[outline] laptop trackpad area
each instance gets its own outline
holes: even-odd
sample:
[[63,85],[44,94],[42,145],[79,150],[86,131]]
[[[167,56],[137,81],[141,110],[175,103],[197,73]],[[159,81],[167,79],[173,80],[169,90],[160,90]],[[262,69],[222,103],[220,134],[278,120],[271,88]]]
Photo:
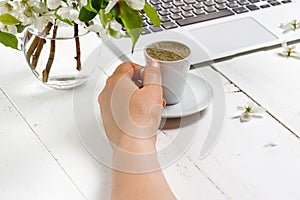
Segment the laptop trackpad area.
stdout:
[[192,35],[210,52],[208,52],[212,57],[225,54],[233,54],[254,49],[256,48],[263,47],[263,44],[267,44],[267,43],[278,39],[276,36],[254,19],[250,17],[244,18],[227,22],[204,27],[197,29],[191,30]]

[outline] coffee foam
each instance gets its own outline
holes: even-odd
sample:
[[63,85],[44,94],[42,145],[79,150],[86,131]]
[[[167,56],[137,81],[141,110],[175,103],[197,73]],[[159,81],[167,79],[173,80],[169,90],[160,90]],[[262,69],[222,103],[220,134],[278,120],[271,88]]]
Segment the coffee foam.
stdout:
[[158,50],[171,52],[178,55],[179,56],[183,59],[188,57],[190,54],[191,53],[189,48],[186,46],[180,43],[171,41],[164,41],[162,42],[157,42],[148,46],[147,49],[149,48],[154,49],[158,49]]

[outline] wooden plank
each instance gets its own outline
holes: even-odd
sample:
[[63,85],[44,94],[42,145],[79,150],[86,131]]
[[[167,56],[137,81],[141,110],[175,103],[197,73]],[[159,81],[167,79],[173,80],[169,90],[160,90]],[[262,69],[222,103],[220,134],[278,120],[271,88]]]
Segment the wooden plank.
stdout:
[[70,179],[66,175],[56,161],[38,139],[35,134],[22,118],[14,106],[0,87],[0,199],[54,199],[85,199]]
[[[243,56],[216,64],[216,68],[255,100],[263,106],[296,135],[300,136],[300,106],[299,102],[300,96],[300,81],[299,77],[300,69],[299,59],[282,57],[278,55],[283,49],[280,48],[272,50],[259,52],[249,55]],[[300,44],[297,44],[297,50],[300,51]]]
[[[230,93],[225,96],[227,97],[226,116],[222,137],[211,154],[203,160],[197,159],[197,152],[190,151],[188,157],[197,167],[201,171],[210,178],[213,183],[218,186],[228,199],[237,200],[250,200],[254,199],[263,200],[268,199],[277,200],[286,199],[295,200],[300,198],[300,192],[298,188],[300,177],[300,160],[299,162],[300,150],[299,139],[298,139],[268,114],[264,115],[263,119],[254,119],[247,123],[242,123],[237,119],[231,119],[236,113],[236,106],[250,101],[244,94],[240,93]],[[193,145],[199,145],[195,142]]]

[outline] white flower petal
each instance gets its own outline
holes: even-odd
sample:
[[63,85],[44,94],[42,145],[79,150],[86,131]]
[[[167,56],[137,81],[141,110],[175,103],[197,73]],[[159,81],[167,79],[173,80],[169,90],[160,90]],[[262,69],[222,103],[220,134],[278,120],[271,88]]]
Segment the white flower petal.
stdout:
[[284,40],[281,44],[284,49],[286,50],[287,48],[287,42],[285,41]]
[[80,4],[83,5],[87,5],[87,0],[80,0]]
[[89,31],[98,33],[101,38],[101,39],[105,41],[105,40],[109,39],[109,35],[107,31],[108,30],[106,30],[102,27],[99,25],[91,25],[86,28],[89,30]]
[[48,8],[52,10],[57,8],[58,7],[62,4],[62,1],[60,0],[48,0],[47,3]]
[[290,23],[286,23],[288,24],[280,24],[279,28],[286,30],[292,30],[293,28],[292,24]]
[[116,21],[114,21],[110,22],[110,25],[109,25],[111,29],[113,29],[115,31],[120,31],[122,29],[122,25],[120,24]]
[[264,117],[263,116],[257,115],[255,115],[255,114],[251,116],[254,118],[260,119]]
[[79,16],[79,12],[77,10],[73,9],[71,9],[69,15],[70,15],[69,18],[72,22],[73,21],[77,20]]
[[136,10],[142,10],[144,8],[145,4],[145,0],[126,0],[127,5]]
[[256,106],[253,102],[247,102],[247,106],[245,107],[251,107],[252,108]]
[[46,15],[42,16],[36,19],[34,23],[33,24],[34,27],[39,31],[41,31],[45,26],[48,22],[52,22],[53,20],[53,16],[51,15]]
[[251,120],[252,118],[252,114],[250,113],[244,113],[246,112],[242,113],[241,118],[240,116],[240,121],[243,122],[247,122]]
[[110,0],[108,4],[105,9],[105,14],[109,13],[110,11],[115,5],[119,0]]
[[99,25],[97,25],[93,24],[95,25],[91,25],[87,27],[87,31],[88,29],[89,31],[98,33],[102,31],[104,29]]
[[1,31],[5,31],[5,25],[4,25],[0,23],[0,29]]
[[70,11],[70,8],[65,7],[61,7],[63,8],[58,9],[57,14],[61,16],[63,19],[67,19],[68,18],[70,14],[69,15]]
[[288,47],[292,50],[296,49],[296,47],[297,46],[293,45]]
[[242,106],[237,106],[237,110],[242,111],[244,111],[246,109]]
[[109,39],[109,35],[107,31],[103,29],[103,30],[99,32],[99,35],[102,40],[105,41]]
[[300,59],[300,52],[295,52],[294,54],[296,55],[294,56]]

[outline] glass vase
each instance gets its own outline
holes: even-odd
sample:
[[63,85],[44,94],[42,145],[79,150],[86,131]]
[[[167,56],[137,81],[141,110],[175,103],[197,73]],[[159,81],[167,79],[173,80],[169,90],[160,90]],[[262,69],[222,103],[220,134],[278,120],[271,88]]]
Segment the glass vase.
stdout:
[[23,43],[23,51],[28,64],[34,75],[44,84],[53,88],[60,89],[69,89],[80,85],[86,81],[92,73],[96,67],[100,53],[100,47],[101,41],[95,33],[90,32],[83,27],[78,25],[70,26],[55,26],[49,22],[48,24],[43,30],[39,32],[32,28],[28,28],[25,32]]

